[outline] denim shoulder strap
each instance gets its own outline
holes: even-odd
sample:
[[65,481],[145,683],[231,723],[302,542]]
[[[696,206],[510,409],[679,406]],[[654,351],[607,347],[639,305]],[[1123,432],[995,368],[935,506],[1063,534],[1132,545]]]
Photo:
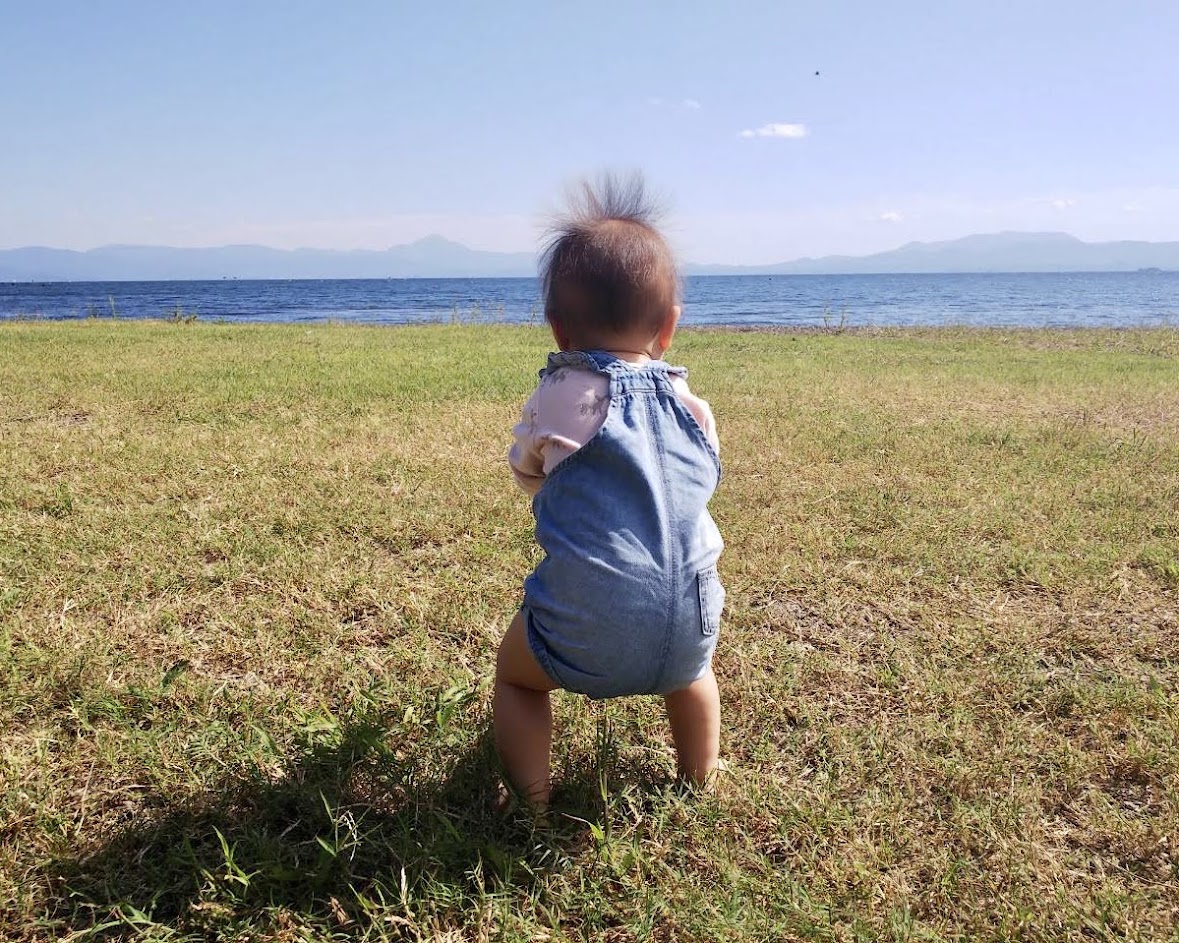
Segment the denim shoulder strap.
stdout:
[[602,352],[592,351],[561,351],[549,353],[546,366],[538,373],[541,380],[547,375],[563,367],[571,367],[588,370],[605,374],[609,373],[608,367],[609,355],[602,356]]

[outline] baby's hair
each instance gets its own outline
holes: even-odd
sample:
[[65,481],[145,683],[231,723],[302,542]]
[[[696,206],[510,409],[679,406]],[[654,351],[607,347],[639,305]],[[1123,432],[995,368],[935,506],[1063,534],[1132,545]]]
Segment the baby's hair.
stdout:
[[583,180],[570,191],[567,211],[555,220],[539,265],[546,321],[562,328],[573,337],[604,334],[618,336],[640,329],[658,331],[672,307],[679,302],[679,282],[675,262],[667,242],[655,227],[661,211],[647,193],[642,176],[636,173],[623,178],[605,173],[594,184]]

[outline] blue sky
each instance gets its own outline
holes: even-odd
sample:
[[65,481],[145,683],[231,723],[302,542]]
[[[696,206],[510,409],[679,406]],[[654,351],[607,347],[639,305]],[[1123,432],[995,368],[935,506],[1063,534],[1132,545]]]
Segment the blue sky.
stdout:
[[771,262],[807,255],[877,251],[904,243],[1006,229],[1067,231],[1086,239],[1179,240],[1179,123],[1173,118],[1179,82],[1179,4],[1173,0],[972,2],[556,2],[204,2],[197,4],[0,0],[0,128],[0,248],[36,244],[83,249],[112,242],[187,245],[251,242],[283,247],[382,248],[436,232],[482,249],[530,250],[568,180],[604,168],[641,169],[669,204],[668,229],[683,258],[695,261]]

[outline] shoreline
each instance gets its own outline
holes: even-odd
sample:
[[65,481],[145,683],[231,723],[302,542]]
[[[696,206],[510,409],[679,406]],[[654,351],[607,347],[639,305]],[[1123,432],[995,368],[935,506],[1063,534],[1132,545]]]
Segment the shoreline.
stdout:
[[[890,325],[846,324],[841,325],[681,323],[676,334],[734,334],[883,337],[897,335],[977,334],[981,336],[1046,334],[1179,334],[1179,318],[1164,323],[1120,325],[1014,325],[958,323]],[[89,316],[77,317],[0,316],[0,331],[9,325],[105,325],[170,327],[240,327],[290,329],[355,329],[378,330],[471,329],[530,330],[546,327],[542,321],[534,323],[490,320],[430,320],[395,322],[353,321],[338,319],[280,321],[206,317],[187,312],[178,317]]]

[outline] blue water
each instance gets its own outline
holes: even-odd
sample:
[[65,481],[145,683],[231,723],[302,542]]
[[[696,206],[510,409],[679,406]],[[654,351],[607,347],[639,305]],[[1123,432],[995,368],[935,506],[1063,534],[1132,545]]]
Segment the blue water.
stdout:
[[[1123,327],[1179,324],[1179,272],[1133,273],[775,276],[689,277],[684,284],[684,324],[730,326],[934,326],[947,325],[1061,327]],[[232,322],[308,322],[332,320],[383,324],[485,320],[523,323],[540,320],[539,288],[536,279],[442,279],[15,283],[0,284],[0,319],[25,318],[69,319],[91,317],[160,318],[196,315],[199,319]]]

